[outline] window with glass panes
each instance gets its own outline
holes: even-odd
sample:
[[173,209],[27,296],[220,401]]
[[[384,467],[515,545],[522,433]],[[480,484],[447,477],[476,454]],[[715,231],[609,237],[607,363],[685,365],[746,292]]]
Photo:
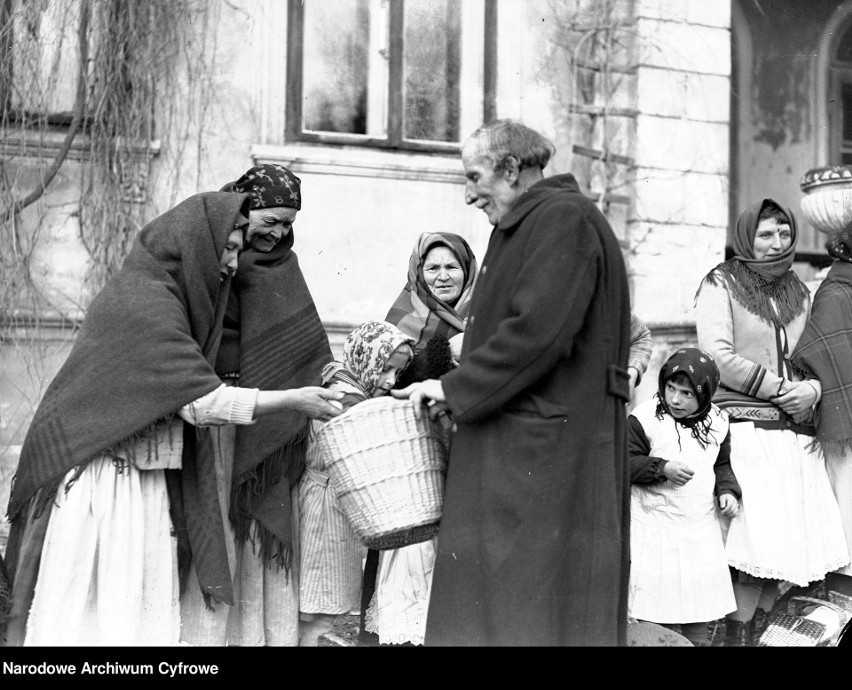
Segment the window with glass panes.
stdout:
[[419,150],[454,151],[468,131],[494,116],[496,21],[495,0],[311,0],[290,0],[288,8],[287,139],[293,141],[312,141]]

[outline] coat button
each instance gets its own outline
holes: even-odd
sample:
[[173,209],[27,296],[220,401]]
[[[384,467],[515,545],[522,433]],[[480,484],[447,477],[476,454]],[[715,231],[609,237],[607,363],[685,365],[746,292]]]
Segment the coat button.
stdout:
[[487,267],[483,265],[480,270],[480,275],[484,275],[486,273]]

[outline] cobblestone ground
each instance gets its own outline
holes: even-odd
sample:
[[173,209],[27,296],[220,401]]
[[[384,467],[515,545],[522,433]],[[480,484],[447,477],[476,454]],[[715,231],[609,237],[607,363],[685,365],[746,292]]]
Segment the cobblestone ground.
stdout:
[[359,631],[359,615],[346,614],[338,617],[331,631],[319,637],[317,646],[323,647],[334,646],[358,647],[362,646],[357,639]]

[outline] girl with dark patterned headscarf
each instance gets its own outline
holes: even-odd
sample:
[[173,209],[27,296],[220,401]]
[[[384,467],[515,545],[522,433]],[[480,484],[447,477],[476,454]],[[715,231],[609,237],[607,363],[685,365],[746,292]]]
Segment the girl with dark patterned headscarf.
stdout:
[[[852,222],[827,240],[826,249],[834,260],[826,276],[816,291],[810,317],[791,358],[794,365],[806,376],[818,378],[822,388],[822,397],[817,403],[815,420],[818,439],[825,455],[826,466],[834,493],[837,498],[844,525],[848,548],[852,555]],[[852,565],[848,565],[826,576],[827,588],[852,596]]]
[[712,356],[696,348],[681,348],[662,365],[656,398],[637,405],[628,418],[631,483],[631,567],[628,604],[630,617],[666,625],[679,624],[685,636],[697,646],[707,646],[707,622],[722,617],[736,607],[722,536],[720,517],[736,516],[741,491],[730,466],[730,435],[727,415],[711,402],[721,377]]
[[658,378],[656,417],[662,420],[664,415],[673,416],[666,395],[666,386],[670,379],[677,377],[686,378],[694,393],[697,403],[697,409],[686,416],[677,416],[675,427],[679,425],[689,429],[692,437],[696,439],[703,448],[709,444],[710,421],[708,414],[712,405],[712,398],[720,383],[720,376],[718,368],[712,358],[707,354],[693,348],[686,348],[676,351],[661,367]]
[[811,310],[808,290],[792,269],[799,232],[793,211],[770,199],[762,199],[740,215],[733,237],[734,257],[713,269],[702,281],[696,296],[696,325],[699,346],[714,358],[721,372],[721,384],[713,402],[728,413],[731,423],[731,463],[745,496],[740,517],[732,521],[726,542],[727,559],[734,570],[738,609],[727,616],[727,645],[742,646],[752,643],[752,628],[760,630],[777,597],[779,580],[803,586],[850,562],[838,506],[831,489],[821,451],[814,447],[813,405],[822,391],[816,378],[803,378],[791,365],[790,356],[796,346]]

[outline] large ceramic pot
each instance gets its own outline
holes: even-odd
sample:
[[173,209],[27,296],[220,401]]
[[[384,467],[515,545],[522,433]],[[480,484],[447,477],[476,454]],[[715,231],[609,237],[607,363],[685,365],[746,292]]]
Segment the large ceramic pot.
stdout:
[[805,194],[801,201],[801,209],[807,221],[816,229],[827,234],[832,234],[843,229],[852,219],[852,165],[839,165],[816,168],[807,171],[800,182],[800,187]]

